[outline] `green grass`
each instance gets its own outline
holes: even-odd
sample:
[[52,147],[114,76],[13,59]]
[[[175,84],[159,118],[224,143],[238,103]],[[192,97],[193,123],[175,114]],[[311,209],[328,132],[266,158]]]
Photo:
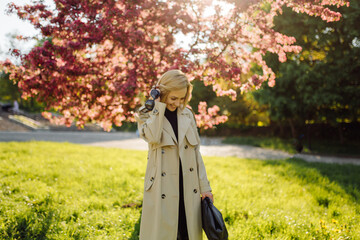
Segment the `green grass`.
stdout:
[[[142,197],[144,173],[146,162],[146,152],[83,146],[65,143],[27,142],[23,143],[0,143],[0,239],[137,239],[141,210]],[[215,199],[215,204],[222,212],[228,228],[230,239],[360,239],[360,173],[360,166],[307,163],[301,160],[270,161],[248,160],[234,158],[206,157],[204,158]],[[136,207],[122,207],[131,204]]]
[[[340,144],[339,142],[326,140],[312,140],[310,147],[307,142],[303,139],[302,143],[304,147],[303,152],[313,154],[321,154],[328,155],[343,156],[360,157],[360,142],[347,142]],[[295,141],[292,139],[283,139],[276,137],[259,137],[238,136],[234,137],[228,137],[222,142],[224,143],[245,145],[249,145],[259,147],[267,148],[271,149],[280,150],[291,153],[296,153],[294,145]]]

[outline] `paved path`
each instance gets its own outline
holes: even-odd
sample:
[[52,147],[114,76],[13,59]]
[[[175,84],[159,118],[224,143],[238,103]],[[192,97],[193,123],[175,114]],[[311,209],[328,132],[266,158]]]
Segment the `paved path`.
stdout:
[[[93,146],[110,147],[128,149],[147,150],[147,143],[141,139],[138,138],[135,133],[117,132],[113,132],[109,133],[105,132],[72,132],[66,131],[62,132],[58,131],[33,131],[31,132],[0,132],[0,142],[17,141],[29,141],[33,140],[42,141],[67,142],[89,145]],[[329,157],[304,154],[297,154],[293,155],[282,151],[266,149],[244,145],[221,144],[221,138],[210,138],[202,137],[201,140],[202,141],[200,150],[203,156],[232,156],[242,158],[267,160],[268,159],[285,159],[293,157],[301,158],[307,161],[312,162],[338,163],[343,164],[351,164],[360,165],[360,159],[356,158],[349,158]]]

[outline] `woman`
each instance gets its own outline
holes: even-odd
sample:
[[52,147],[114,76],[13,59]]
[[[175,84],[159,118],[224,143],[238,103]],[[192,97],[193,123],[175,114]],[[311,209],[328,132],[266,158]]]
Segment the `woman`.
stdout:
[[199,151],[200,139],[197,130],[195,119],[192,111],[186,107],[191,95],[192,86],[183,72],[177,70],[170,70],[160,77],[156,87],[161,93],[160,98],[155,101],[154,109],[148,113],[143,106],[139,110],[139,114],[137,118],[140,137],[147,141],[149,146],[147,167],[145,176],[143,206],[140,230],[140,240],[197,240],[202,239],[201,204],[200,193],[202,198],[208,197],[213,200],[213,197],[202,158]]

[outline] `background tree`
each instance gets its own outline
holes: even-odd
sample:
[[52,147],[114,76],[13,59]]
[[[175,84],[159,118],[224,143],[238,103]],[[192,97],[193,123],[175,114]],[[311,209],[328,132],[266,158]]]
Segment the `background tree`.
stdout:
[[28,112],[39,112],[44,111],[45,106],[44,103],[40,103],[36,101],[33,97],[27,98],[26,100],[21,98],[21,92],[18,87],[13,81],[9,79],[9,74],[2,72],[1,71],[0,76],[0,102],[12,104],[15,100],[18,101],[20,108]]
[[0,101],[7,102],[11,102],[15,100],[20,100],[20,93],[18,88],[16,84],[12,83],[14,82],[9,79],[9,74],[4,74],[6,73],[2,72],[0,74]]
[[[9,75],[11,74],[0,71],[0,101],[11,104],[16,100],[19,104],[20,108],[29,112],[40,112],[45,110],[45,104],[37,102],[34,97],[30,97],[26,99],[21,98],[21,88],[20,90],[16,82],[17,81],[10,80]],[[6,46],[10,49],[16,49],[18,44],[17,37],[18,33],[15,32],[7,34],[7,39],[8,41]],[[26,45],[21,45],[21,50],[18,50],[24,52],[29,51],[28,47],[32,45],[28,41]],[[39,40],[35,46],[41,46],[45,40]],[[21,64],[16,60],[20,60],[15,57],[11,59],[16,62],[14,64]],[[7,55],[5,50],[0,54]],[[15,51],[15,56],[16,54],[17,51]]]
[[[253,94],[249,92],[241,94],[239,89],[235,101],[226,96],[217,97],[211,86],[205,86],[203,82],[198,80],[192,82],[194,87],[191,100],[189,104],[194,109],[196,109],[200,102],[205,101],[209,107],[217,106],[219,107],[219,111],[228,117],[226,122],[221,125],[221,133],[226,135],[225,129],[229,129],[229,131],[233,131],[247,126],[263,126],[269,124],[269,119],[266,106],[262,106],[254,99]],[[212,132],[217,130],[213,129]]]
[[351,1],[349,8],[342,7],[338,10],[344,15],[340,21],[326,24],[313,17],[302,14],[295,14],[288,8],[283,9],[283,14],[275,18],[275,30],[282,33],[295,36],[303,50],[300,54],[290,55],[291,61],[280,64],[274,56],[268,56],[268,63],[277,73],[277,85],[273,88],[265,87],[256,94],[257,98],[260,102],[268,105],[271,119],[280,123],[287,121],[291,128],[293,137],[297,137],[299,133],[298,129],[304,129],[305,124],[322,123],[337,127],[340,141],[344,140],[342,128],[344,123],[351,123],[360,122],[360,46],[359,42],[360,32],[358,25],[360,21],[360,5],[358,1]]
[[[267,65],[263,58],[267,51],[277,54],[280,62],[286,61],[286,52],[299,52],[301,47],[294,45],[295,39],[273,30],[273,17],[280,13],[285,5],[295,11],[318,16],[327,21],[338,21],[342,15],[325,7],[347,5],[347,0],[289,0],[279,1],[257,0],[246,1],[230,0],[216,1],[229,4],[232,8],[229,12],[222,11],[221,5],[215,4],[215,13],[209,16],[205,12],[212,1],[179,0],[171,1],[139,0],[124,1],[106,0],[101,1],[79,0],[54,0],[56,9],[51,10],[40,1],[35,1],[32,5],[18,6],[12,4],[9,11],[17,13],[19,17],[32,23],[48,40],[27,54],[21,56],[22,66],[17,66],[8,61],[3,64],[11,79],[17,82],[24,98],[34,96],[38,101],[46,103],[48,110],[54,109],[63,115],[58,122],[70,125],[74,120],[80,126],[89,121],[100,122],[105,129],[109,130],[113,123],[120,126],[123,120],[133,120],[134,109],[141,104],[142,98],[147,97],[148,91],[162,73],[169,69],[179,68],[185,72],[193,79],[203,80],[206,85],[211,85],[218,96],[229,95],[236,100],[236,89],[243,91],[259,88],[265,80],[272,87],[275,82],[275,74]],[[175,44],[177,34],[189,35],[192,40],[187,50]],[[259,73],[251,74],[253,65],[259,69]],[[53,118],[48,112],[45,117]]]

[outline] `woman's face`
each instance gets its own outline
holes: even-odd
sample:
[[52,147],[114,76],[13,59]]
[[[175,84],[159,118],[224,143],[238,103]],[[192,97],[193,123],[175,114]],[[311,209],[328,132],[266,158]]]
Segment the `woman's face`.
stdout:
[[165,102],[166,104],[167,109],[171,111],[175,111],[181,104],[184,104],[185,99],[187,91],[187,88],[183,88],[183,89],[172,91],[171,90],[167,97]]

